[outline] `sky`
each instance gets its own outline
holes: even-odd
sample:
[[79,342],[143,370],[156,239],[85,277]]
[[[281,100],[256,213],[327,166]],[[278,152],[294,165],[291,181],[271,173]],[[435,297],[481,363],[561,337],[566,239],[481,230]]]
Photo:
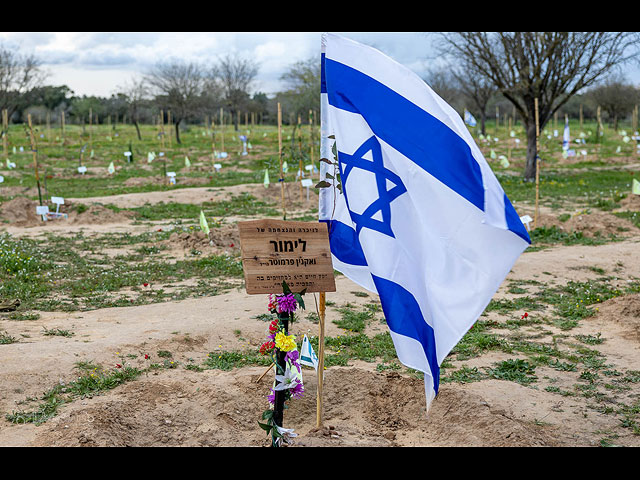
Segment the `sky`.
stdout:
[[[175,59],[211,63],[230,52],[258,62],[259,70],[253,90],[271,95],[286,88],[280,78],[293,63],[319,55],[321,32],[0,32],[0,41],[5,47],[14,48],[24,54],[35,54],[42,62],[42,66],[49,74],[46,85],[66,85],[77,95],[92,95],[108,97],[135,78],[139,78],[158,62]],[[432,45],[433,35],[428,32],[334,32],[378,49],[424,78],[437,61]],[[627,70],[626,79],[635,84],[640,84],[640,68],[635,67]]]
[[[295,62],[319,55],[321,32],[66,32],[0,32],[0,43],[23,54],[34,54],[42,61],[42,66],[49,74],[46,85],[67,85],[77,95],[93,95],[107,97],[116,92],[117,88],[140,76],[158,62],[174,59],[207,63],[215,61],[228,53],[234,53],[246,58],[255,59],[260,69],[253,89],[271,95],[284,89],[285,84],[279,78]],[[427,73],[431,41],[428,32],[334,32],[378,49],[422,76]]]

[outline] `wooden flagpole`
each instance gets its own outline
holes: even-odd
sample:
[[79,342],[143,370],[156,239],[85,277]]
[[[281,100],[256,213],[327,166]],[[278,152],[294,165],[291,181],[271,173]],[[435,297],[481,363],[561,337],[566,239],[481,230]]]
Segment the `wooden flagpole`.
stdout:
[[323,395],[322,397],[323,389],[324,363],[324,337],[325,333],[324,328],[325,320],[326,292],[319,292],[319,332],[318,347],[319,351],[318,355],[317,386],[317,426],[318,428],[322,427]]
[[538,103],[538,99],[536,96],[535,100],[535,111],[536,133],[536,154],[535,158],[536,176],[536,191],[535,202],[534,225],[534,230],[537,226],[537,222],[539,206],[539,157],[538,153],[539,149],[539,116]]

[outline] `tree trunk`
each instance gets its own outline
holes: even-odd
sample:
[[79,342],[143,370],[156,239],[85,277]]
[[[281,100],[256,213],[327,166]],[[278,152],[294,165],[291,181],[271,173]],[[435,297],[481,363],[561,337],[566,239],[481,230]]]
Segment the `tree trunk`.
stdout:
[[531,181],[535,180],[536,172],[536,158],[537,154],[536,137],[536,123],[525,119],[524,124],[527,136],[527,148],[526,163],[524,175],[525,181]]
[[135,119],[134,124],[136,129],[138,140],[142,141],[139,125],[137,119],[136,121]]
[[480,113],[481,121],[481,133],[482,135],[486,135],[486,131],[485,127],[486,121],[486,115],[485,110],[481,110],[481,115]]
[[176,142],[179,144],[181,144],[179,131],[179,126],[181,119],[177,118],[175,120],[175,124]]

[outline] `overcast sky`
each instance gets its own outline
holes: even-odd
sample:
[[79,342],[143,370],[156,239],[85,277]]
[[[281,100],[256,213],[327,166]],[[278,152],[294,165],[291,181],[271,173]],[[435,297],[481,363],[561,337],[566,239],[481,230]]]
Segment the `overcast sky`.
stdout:
[[[258,62],[259,70],[254,90],[270,94],[283,90],[283,85],[278,78],[295,62],[307,59],[314,55],[319,55],[321,32],[225,32],[219,33],[197,32],[0,32],[0,40],[5,46],[18,49],[22,53],[33,53],[42,61],[44,69],[50,73],[46,84],[55,85],[67,85],[78,95],[110,96],[120,86],[139,76],[159,61],[174,59],[204,62],[214,61],[228,53],[235,53]],[[364,33],[335,32],[347,37],[377,48],[422,76],[426,70],[431,41],[428,33],[396,32],[380,32]]]
[[[228,53],[235,53],[258,62],[259,71],[254,90],[271,94],[283,90],[284,86],[279,78],[294,62],[307,59],[314,55],[319,55],[321,32],[225,32],[219,33],[201,32],[0,32],[0,40],[5,46],[18,49],[22,53],[33,53],[42,61],[44,69],[49,73],[47,85],[67,85],[78,95],[94,95],[108,97],[132,79],[138,77],[159,61],[178,59],[187,61],[212,62]],[[424,78],[433,61],[432,34],[420,32],[335,32],[380,50]],[[627,80],[636,84],[640,82],[639,68],[632,68],[627,75]]]

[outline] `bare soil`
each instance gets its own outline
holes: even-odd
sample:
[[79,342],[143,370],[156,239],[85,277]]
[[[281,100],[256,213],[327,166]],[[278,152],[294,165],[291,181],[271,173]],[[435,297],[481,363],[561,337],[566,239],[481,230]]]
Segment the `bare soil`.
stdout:
[[[321,429],[316,426],[317,377],[314,370],[304,367],[305,397],[291,401],[283,423],[298,434],[291,446],[598,446],[607,432],[615,432],[615,444],[640,447],[640,436],[620,427],[619,417],[593,409],[581,395],[563,397],[544,389],[554,384],[569,390],[575,381],[550,368],[537,369],[538,383],[528,387],[500,379],[468,383],[443,383],[430,411],[426,412],[423,381],[402,371],[377,371],[377,364],[355,360],[345,367],[331,367],[325,371]],[[80,312],[42,312],[38,320],[13,321],[0,317],[0,330],[19,338],[18,342],[0,346],[0,410],[3,414],[19,410],[26,397],[37,397],[60,382],[69,382],[77,376],[76,362],[89,361],[108,367],[125,361],[132,366],[146,367],[145,355],[167,350],[178,365],[200,364],[211,351],[257,349],[265,339],[267,324],[254,317],[266,311],[267,299],[237,288],[221,295],[134,307],[109,308]],[[268,404],[266,399],[272,378],[263,367],[194,371],[179,367],[149,373],[105,393],[62,405],[57,416],[40,425],[14,424],[0,418],[0,446],[267,446],[270,442],[257,423]],[[624,279],[640,277],[640,233],[626,221],[626,240],[598,246],[556,247],[522,254],[495,298],[508,298],[507,281],[534,279],[559,283],[598,277],[586,266],[597,266]],[[204,187],[78,200],[92,208],[55,226],[39,223],[33,203],[17,198],[0,206],[0,214],[9,224],[0,223],[0,230],[34,236],[53,228],[63,231],[82,222],[87,234],[104,232],[105,211],[92,204],[109,203],[124,207],[170,200],[185,202],[224,198],[244,191],[277,201],[281,190],[257,184],[213,189]],[[568,333],[555,329],[556,335],[601,335],[606,341],[596,347],[616,369],[640,370],[640,294],[612,298],[599,306],[599,312]],[[232,225],[226,225],[209,239],[202,233],[172,235],[168,242],[174,251],[196,248],[206,253],[237,249],[238,237]],[[343,276],[336,276],[337,292],[327,294],[327,300],[338,306],[348,303],[358,306],[377,299]],[[609,214],[577,215],[559,225],[583,231],[617,231],[623,220]],[[295,335],[318,335],[318,326],[310,316],[304,316],[290,328]],[[327,308],[326,335],[335,336],[345,333],[332,322],[340,317],[335,308]],[[495,351],[473,361],[478,368],[513,356]],[[43,328],[73,329],[74,337],[43,336]],[[120,231],[153,228],[127,224],[128,218],[111,218]],[[637,402],[640,387],[634,385],[626,395],[627,403]],[[288,195],[302,207],[306,203],[293,188]],[[375,321],[367,332],[384,331],[387,326]],[[544,213],[541,224],[555,224],[551,214]],[[314,300],[309,296],[307,313],[315,311]]]

